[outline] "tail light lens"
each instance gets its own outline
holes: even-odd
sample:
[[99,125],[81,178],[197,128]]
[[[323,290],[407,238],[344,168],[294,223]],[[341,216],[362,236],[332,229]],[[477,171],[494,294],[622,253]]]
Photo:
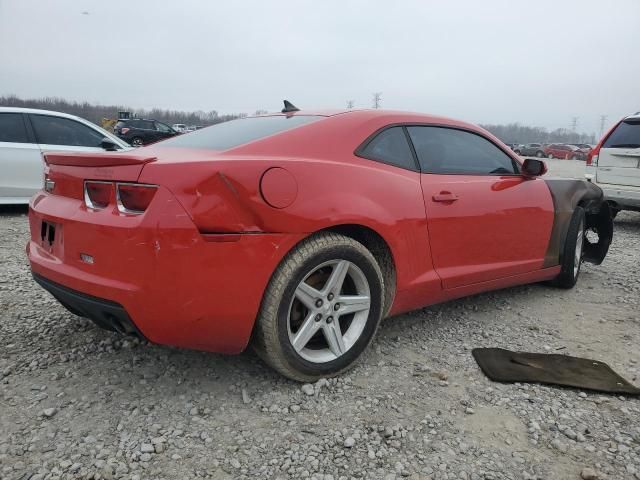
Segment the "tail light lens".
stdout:
[[131,128],[124,127],[120,129],[120,133],[122,134],[126,134],[130,129]]
[[84,181],[84,197],[86,206],[92,209],[102,209],[108,206],[111,200],[113,187],[111,182],[93,181]]
[[586,163],[587,166],[597,166],[598,164],[599,148],[599,146],[590,151],[587,158]]
[[121,213],[134,214],[143,214],[151,202],[157,190],[157,186],[153,185],[130,183],[116,183],[116,196],[118,209]]

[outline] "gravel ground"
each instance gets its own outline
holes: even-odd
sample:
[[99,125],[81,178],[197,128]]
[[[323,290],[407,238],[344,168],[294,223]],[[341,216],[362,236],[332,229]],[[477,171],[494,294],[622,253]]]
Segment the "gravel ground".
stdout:
[[475,347],[494,346],[530,351],[566,353],[605,361],[634,384],[640,384],[640,248],[640,213],[621,213],[615,223],[615,238],[608,257],[602,266],[585,265],[577,288],[567,291],[536,285],[512,288],[428,308],[387,320],[361,363],[344,377],[302,386],[279,377],[248,352],[238,356],[224,356],[151,345],[98,329],[92,323],[68,313],[31,280],[23,249],[28,234],[24,210],[4,210],[0,212],[0,473],[1,479],[237,479],[271,478],[360,479],[640,479],[640,400],[536,385],[491,383],[480,371],[469,352]]

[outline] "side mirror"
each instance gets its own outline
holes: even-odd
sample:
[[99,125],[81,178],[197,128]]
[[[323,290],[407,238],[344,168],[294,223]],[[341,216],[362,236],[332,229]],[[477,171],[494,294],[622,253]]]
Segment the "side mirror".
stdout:
[[119,148],[117,144],[110,139],[106,137],[105,136],[102,140],[100,145],[104,150],[109,151],[115,151]]
[[535,177],[544,175],[548,171],[545,162],[541,160],[533,159],[526,159],[522,166],[522,175],[529,177]]

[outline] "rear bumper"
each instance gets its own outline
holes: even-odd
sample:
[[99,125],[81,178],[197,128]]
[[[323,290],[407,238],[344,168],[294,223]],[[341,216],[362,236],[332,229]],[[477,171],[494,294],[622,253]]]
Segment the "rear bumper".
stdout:
[[597,185],[602,189],[606,200],[614,203],[621,207],[625,208],[640,209],[640,187],[629,186],[599,183],[596,183],[594,174],[587,174],[586,176],[588,180]]
[[135,325],[124,308],[117,303],[95,297],[73,290],[51,281],[35,273],[33,275],[35,281],[42,287],[54,296],[63,306],[76,315],[90,319],[100,327],[109,330],[124,334],[131,334],[144,337]]
[[[88,211],[81,201],[40,192],[31,200],[29,216],[31,238],[26,248],[32,271],[40,283],[65,305],[98,323],[111,316],[134,329],[151,342],[224,353],[238,353],[247,346],[264,291],[272,273],[282,258],[303,236],[298,234],[244,234],[233,236],[200,234],[190,218],[168,190],[160,188],[144,215],[125,216],[110,208],[99,211]],[[54,241],[50,244],[48,237],[42,238],[42,221],[55,225]],[[93,260],[90,264],[86,262],[87,255]]]

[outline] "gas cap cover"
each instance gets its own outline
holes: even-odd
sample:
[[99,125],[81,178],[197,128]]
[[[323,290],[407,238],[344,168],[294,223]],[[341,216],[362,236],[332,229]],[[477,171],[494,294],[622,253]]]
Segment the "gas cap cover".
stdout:
[[275,208],[281,209],[290,206],[296,199],[298,190],[297,183],[293,175],[285,169],[280,167],[274,167],[267,170],[263,175],[260,182],[260,188],[261,194],[266,203]]

